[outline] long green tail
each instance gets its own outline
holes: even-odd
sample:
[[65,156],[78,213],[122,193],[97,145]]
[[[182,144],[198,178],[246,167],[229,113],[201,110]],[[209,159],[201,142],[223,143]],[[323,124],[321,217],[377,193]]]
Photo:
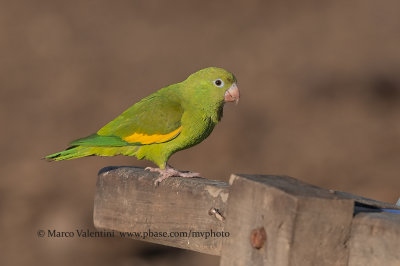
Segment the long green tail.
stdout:
[[65,150],[44,157],[46,159],[56,161],[67,160],[79,158],[89,156],[95,155],[100,156],[111,156],[120,155],[135,156],[136,153],[140,146],[132,146],[116,147],[82,146],[73,146]]

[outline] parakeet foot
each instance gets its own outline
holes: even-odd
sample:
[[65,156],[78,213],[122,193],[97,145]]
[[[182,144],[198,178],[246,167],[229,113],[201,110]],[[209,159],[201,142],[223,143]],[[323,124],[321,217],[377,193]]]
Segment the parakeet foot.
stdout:
[[164,169],[150,167],[146,167],[145,170],[148,170],[152,172],[156,172],[160,173],[160,176],[155,180],[154,184],[157,185],[166,179],[173,176],[178,177],[183,177],[187,178],[200,177],[200,175],[199,173],[189,172],[182,172],[173,168],[169,166],[168,166]]

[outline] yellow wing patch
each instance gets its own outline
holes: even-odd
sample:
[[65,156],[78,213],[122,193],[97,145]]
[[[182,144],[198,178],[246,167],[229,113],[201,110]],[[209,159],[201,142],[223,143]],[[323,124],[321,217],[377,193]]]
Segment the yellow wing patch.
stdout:
[[135,133],[131,135],[125,137],[122,139],[129,143],[138,143],[145,144],[162,143],[168,141],[174,138],[181,132],[182,128],[182,126],[180,126],[180,127],[173,131],[167,134],[158,134],[148,135],[140,133]]

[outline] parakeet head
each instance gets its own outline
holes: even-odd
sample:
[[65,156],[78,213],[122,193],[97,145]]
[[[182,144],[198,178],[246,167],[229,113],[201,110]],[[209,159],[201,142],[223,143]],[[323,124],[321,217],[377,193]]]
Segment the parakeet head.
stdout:
[[208,104],[212,106],[220,105],[226,102],[234,102],[238,103],[240,95],[239,94],[239,90],[236,83],[237,83],[235,76],[231,73],[221,68],[214,67],[210,67],[198,71],[189,76],[183,83],[184,93],[192,95],[192,99],[197,103]]

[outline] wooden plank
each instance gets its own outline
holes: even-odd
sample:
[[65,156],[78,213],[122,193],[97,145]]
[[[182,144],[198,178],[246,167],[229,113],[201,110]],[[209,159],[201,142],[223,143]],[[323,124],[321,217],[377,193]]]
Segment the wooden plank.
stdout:
[[375,208],[388,209],[393,209],[400,210],[400,206],[393,204],[385,202],[383,202],[367,198],[352,194],[345,192],[329,190],[333,193],[344,198],[347,198],[355,200],[354,201],[359,203],[363,205],[367,205]]
[[348,257],[348,250],[345,245],[350,233],[354,204],[352,199],[343,198],[323,189],[306,184],[289,177],[250,175],[232,175],[230,181],[231,187],[228,202],[225,230],[230,232],[230,237],[224,240],[221,256],[221,266],[270,265],[278,266],[299,265],[347,265]]
[[[229,188],[228,183],[200,178],[170,178],[162,182],[159,186],[155,187],[154,182],[158,175],[142,169],[133,167],[110,167],[102,169],[99,173],[94,204],[94,223],[96,228],[124,232],[134,232],[142,234],[132,238],[201,252],[214,255],[220,255],[223,236],[217,237],[224,229],[224,218]],[[145,232],[148,236],[145,239]],[[153,237],[149,236],[153,232]]]
[[185,179],[181,178],[170,178],[155,188],[153,184],[158,175],[136,167],[106,167],[99,172],[94,209],[94,224],[98,229],[112,230],[121,232],[136,233],[132,238],[221,256],[221,265],[352,265],[400,265],[400,214],[379,212],[380,208],[397,209],[394,205],[361,197],[347,193],[323,189],[303,183],[293,178],[281,176],[243,175],[231,175],[230,186],[224,182],[209,180],[202,178]]
[[349,266],[363,266],[367,265],[374,266],[379,266],[383,265],[388,266],[396,266],[400,265],[400,214],[384,212],[377,212],[373,213],[370,212],[366,213],[359,213],[354,217],[352,226],[351,235],[349,242],[350,253]]

